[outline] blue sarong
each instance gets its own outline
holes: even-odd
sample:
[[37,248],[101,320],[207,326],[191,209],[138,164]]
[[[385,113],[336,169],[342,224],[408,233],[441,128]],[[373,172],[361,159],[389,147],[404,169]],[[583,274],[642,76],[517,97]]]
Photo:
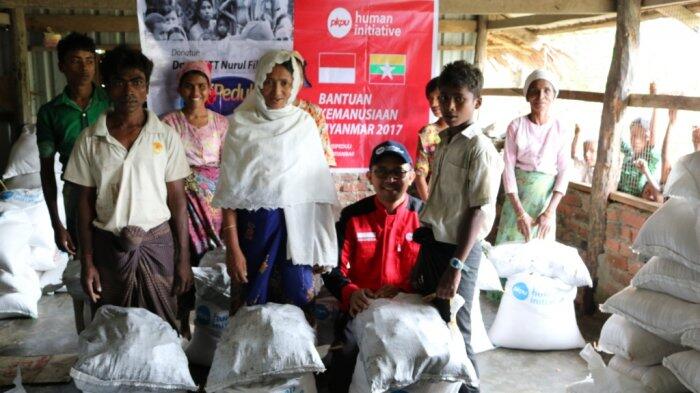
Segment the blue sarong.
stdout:
[[294,265],[291,260],[287,258],[287,233],[283,209],[259,209],[254,211],[246,210],[237,210],[237,223],[240,247],[246,258],[247,264],[248,283],[243,290],[243,295],[246,305],[264,304],[270,300],[278,303],[293,304],[303,308],[314,300],[313,274],[312,266],[307,265]]

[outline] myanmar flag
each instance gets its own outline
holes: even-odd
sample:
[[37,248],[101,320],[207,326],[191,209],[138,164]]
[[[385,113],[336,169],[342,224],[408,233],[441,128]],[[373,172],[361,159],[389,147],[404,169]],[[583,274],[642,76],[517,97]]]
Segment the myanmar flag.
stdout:
[[374,84],[405,84],[406,68],[406,55],[402,54],[370,54],[369,59],[369,83]]

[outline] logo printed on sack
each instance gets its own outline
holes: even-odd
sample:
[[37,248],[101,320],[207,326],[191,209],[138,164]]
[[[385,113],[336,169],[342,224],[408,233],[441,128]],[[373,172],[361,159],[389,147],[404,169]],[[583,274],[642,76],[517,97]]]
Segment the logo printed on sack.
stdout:
[[514,285],[513,286],[511,290],[514,297],[519,300],[523,301],[528,298],[529,294],[529,290],[526,284],[522,282],[519,282]]
[[350,31],[352,27],[352,19],[351,15],[347,9],[340,7],[332,10],[328,17],[327,22],[327,27],[329,32],[333,37],[338,38],[342,38],[346,36]]
[[405,239],[408,241],[413,241],[413,233],[411,232],[407,233],[406,232]]
[[196,315],[195,322],[203,326],[208,326],[211,322],[211,313],[208,307],[204,305],[201,305],[196,308]]

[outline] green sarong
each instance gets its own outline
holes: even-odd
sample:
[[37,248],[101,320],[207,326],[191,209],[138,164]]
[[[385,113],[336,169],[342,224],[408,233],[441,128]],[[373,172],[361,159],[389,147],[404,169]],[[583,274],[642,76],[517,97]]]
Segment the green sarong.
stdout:
[[[539,172],[530,171],[526,171],[516,168],[515,173],[519,198],[524,209],[534,220],[546,209],[552,196],[554,184],[556,176]],[[503,206],[498,227],[497,237],[495,243],[497,245],[505,242],[516,241],[525,241],[524,237],[519,231],[517,227],[517,215],[508,197],[506,197]],[[555,240],[556,228],[556,220],[555,225],[546,237],[549,239]],[[533,227],[531,231],[531,238],[536,237],[539,228]]]

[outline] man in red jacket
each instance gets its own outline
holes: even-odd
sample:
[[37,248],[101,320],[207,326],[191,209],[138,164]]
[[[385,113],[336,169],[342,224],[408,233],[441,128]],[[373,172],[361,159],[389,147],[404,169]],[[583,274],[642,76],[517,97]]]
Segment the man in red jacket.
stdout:
[[[399,292],[411,292],[410,276],[416,261],[420,245],[413,241],[413,233],[420,225],[418,213],[423,203],[419,200],[407,194],[407,190],[415,178],[411,158],[405,146],[397,142],[387,141],[376,146],[373,150],[367,175],[376,193],[344,208],[339,221],[336,225],[340,253],[338,267],[323,277],[325,286],[341,303],[341,309],[352,317],[367,308],[371,299],[394,296]],[[345,332],[346,344],[340,359],[335,359],[331,377],[334,392],[339,391],[346,392],[352,375],[357,349],[353,338]]]

